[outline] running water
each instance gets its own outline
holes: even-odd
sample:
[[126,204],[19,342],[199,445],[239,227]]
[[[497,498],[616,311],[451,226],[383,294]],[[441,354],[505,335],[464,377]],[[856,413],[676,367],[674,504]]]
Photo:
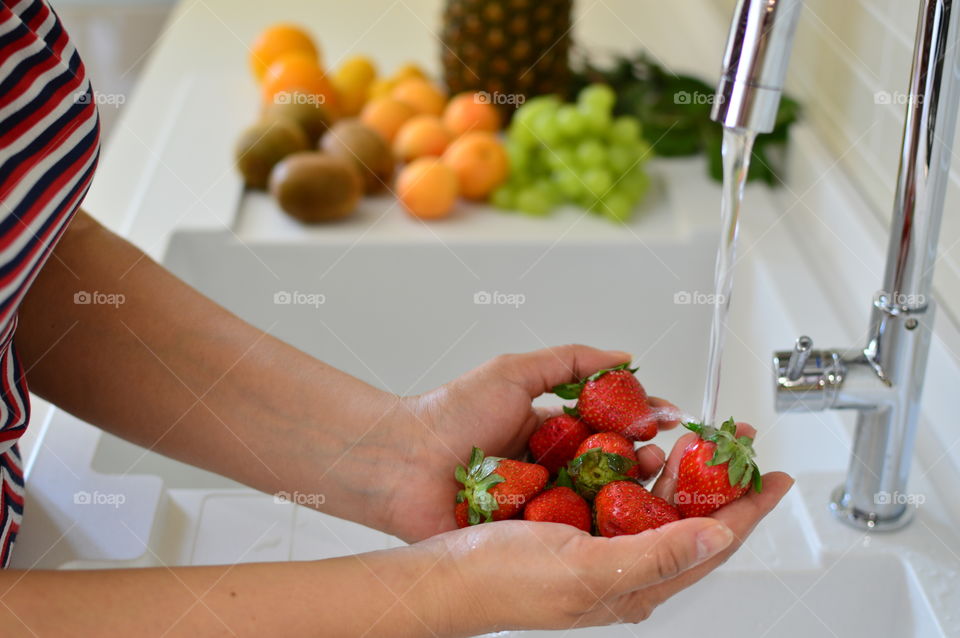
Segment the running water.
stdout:
[[723,178],[721,208],[721,233],[716,260],[715,275],[714,302],[707,370],[701,422],[708,425],[715,425],[719,389],[722,354],[724,344],[727,318],[733,282],[733,270],[741,204],[755,134],[750,131],[725,127],[723,133],[722,153],[723,163]]

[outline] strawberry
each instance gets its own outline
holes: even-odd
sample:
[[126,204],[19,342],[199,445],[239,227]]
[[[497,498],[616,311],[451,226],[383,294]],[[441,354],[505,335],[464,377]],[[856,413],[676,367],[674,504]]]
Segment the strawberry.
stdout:
[[468,503],[466,514],[468,524],[472,525],[493,520],[497,521],[511,518],[520,513],[526,503],[543,490],[550,475],[544,466],[496,457],[485,457],[481,449],[474,447],[467,467],[458,466],[454,475],[463,486],[456,498],[457,508],[462,511],[462,502]]
[[567,414],[562,414],[548,419],[531,435],[528,444],[531,452],[536,462],[547,468],[552,476],[576,456],[575,452],[580,443],[590,435],[591,431],[587,425],[575,417]]
[[633,443],[615,432],[601,432],[592,435],[583,441],[576,452],[576,456],[569,466],[569,473],[575,479],[578,492],[586,498],[592,499],[603,486],[613,481],[635,479],[640,475]]
[[469,506],[468,501],[464,500],[457,503],[455,507],[455,515],[456,523],[458,528],[464,528],[470,525],[469,520]]
[[599,432],[609,431],[616,432],[631,440],[642,441],[652,439],[657,433],[659,419],[648,403],[646,392],[634,375],[635,370],[628,363],[609,369],[599,371],[580,382],[555,386],[552,391],[563,399],[578,399],[576,407],[572,409],[564,408],[567,413],[578,416],[592,429]]
[[604,486],[598,493],[594,502],[594,508],[597,531],[601,535],[607,537],[634,534],[658,527],[673,521],[679,520],[680,516],[676,508],[665,500],[654,495],[638,484],[627,481],[615,481]]
[[736,437],[736,425],[732,418],[722,424],[720,429],[696,423],[684,423],[685,427],[700,435],[695,441],[686,447],[681,458],[677,477],[675,502],[683,518],[709,515],[724,505],[741,497],[752,486],[759,493],[762,488],[762,479],[754,458],[753,441],[751,437],[744,436]]
[[590,505],[569,487],[557,486],[544,491],[527,504],[523,515],[525,520],[561,523],[570,525],[589,533],[592,525]]

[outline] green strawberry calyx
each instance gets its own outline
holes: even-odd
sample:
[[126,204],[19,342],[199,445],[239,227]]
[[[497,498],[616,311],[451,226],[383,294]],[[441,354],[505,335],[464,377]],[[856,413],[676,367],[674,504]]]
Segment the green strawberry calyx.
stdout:
[[[560,384],[553,387],[552,392],[563,399],[572,400],[578,399],[586,383],[596,380],[608,373],[621,370],[626,370],[633,374],[639,369],[630,367],[631,362],[627,362],[614,367],[600,370],[578,382],[572,383]],[[578,416],[576,408],[565,407],[564,412],[573,416]]]
[[632,481],[633,479],[625,474],[637,463],[632,460],[619,454],[603,452],[601,448],[597,447],[589,450],[572,460],[568,466],[568,472],[573,477],[577,492],[586,499],[593,499],[603,486],[611,482],[625,480]]
[[458,466],[455,471],[455,479],[464,486],[458,493],[456,499],[457,503],[468,501],[468,521],[470,525],[474,525],[492,520],[492,513],[498,509],[499,505],[495,497],[489,491],[493,486],[507,480],[495,472],[503,458],[499,457],[485,457],[481,448],[473,447],[467,466]]
[[759,493],[762,489],[762,479],[760,471],[755,461],[756,454],[753,448],[753,438],[746,436],[736,437],[736,423],[732,417],[722,423],[719,429],[705,424],[690,422],[682,424],[688,429],[698,434],[701,439],[715,443],[716,447],[713,457],[705,464],[709,466],[714,466],[727,463],[728,473],[728,479],[731,486],[745,487],[751,483],[755,491]]

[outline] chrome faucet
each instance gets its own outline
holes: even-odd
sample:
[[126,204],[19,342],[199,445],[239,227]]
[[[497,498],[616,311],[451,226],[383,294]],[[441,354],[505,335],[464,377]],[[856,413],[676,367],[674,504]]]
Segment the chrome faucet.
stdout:
[[[839,519],[860,529],[893,530],[908,523],[913,509],[905,503],[906,487],[911,462],[935,308],[930,292],[958,109],[958,11],[952,0],[921,0],[885,272],[881,291],[874,296],[867,343],[864,348],[816,350],[810,337],[800,336],[793,350],[774,353],[775,405],[778,412],[854,408],[858,413],[847,480],[832,493],[830,508]],[[712,118],[725,126],[768,132],[773,126],[802,0],[740,0],[734,16]]]

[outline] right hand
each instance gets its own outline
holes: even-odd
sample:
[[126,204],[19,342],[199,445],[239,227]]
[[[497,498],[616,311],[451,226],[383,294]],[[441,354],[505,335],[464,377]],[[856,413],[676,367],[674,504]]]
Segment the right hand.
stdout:
[[[681,520],[641,534],[611,538],[593,537],[568,525],[513,520],[480,525],[437,536],[418,544],[434,554],[446,577],[445,592],[450,635],[464,635],[512,629],[562,629],[627,622],[639,622],[647,618],[657,606],[720,566],[743,542],[760,520],[775,507],[793,484],[793,479],[780,471],[765,474],[763,493],[751,492],[708,517]],[[685,436],[674,447],[663,476],[652,491],[670,499],[678,461],[688,440]],[[750,433],[751,427],[740,424],[741,433]]]

